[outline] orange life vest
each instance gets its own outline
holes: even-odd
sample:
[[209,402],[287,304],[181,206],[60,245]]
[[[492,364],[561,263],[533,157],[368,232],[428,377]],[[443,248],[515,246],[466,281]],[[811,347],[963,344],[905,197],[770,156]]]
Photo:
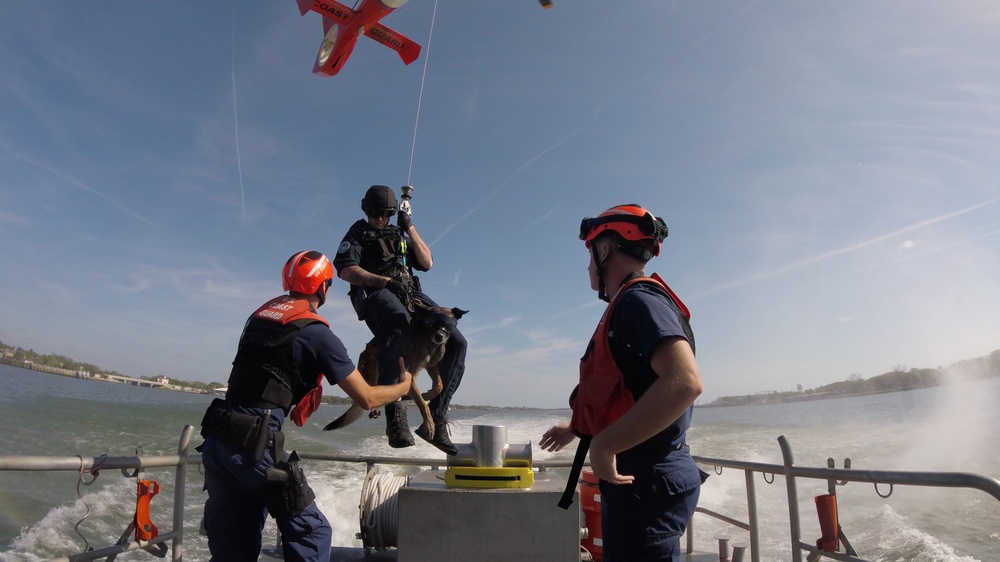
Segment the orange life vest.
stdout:
[[[255,320],[277,323],[294,331],[294,335],[307,325],[318,322],[324,325],[329,326],[327,321],[312,310],[307,300],[284,295],[273,299],[264,304],[253,313],[248,321],[248,329]],[[302,393],[301,397],[292,396],[292,400],[299,398],[291,412],[290,417],[296,425],[301,426],[307,421],[310,415],[316,411],[321,402],[323,373],[319,373],[314,384]],[[277,338],[291,343],[292,339],[289,335]],[[286,405],[281,405],[283,409],[292,404],[290,400]],[[281,376],[290,377],[290,373],[281,373]]]
[[580,364],[580,378],[578,386],[569,399],[573,412],[570,429],[578,436],[594,436],[618,419],[634,405],[636,399],[626,387],[623,374],[615,361],[610,347],[609,332],[612,314],[619,300],[628,288],[637,283],[653,283],[664,289],[686,319],[690,319],[690,312],[661,278],[655,272],[649,277],[636,277],[625,283],[610,302],[599,323],[588,345],[587,350]]

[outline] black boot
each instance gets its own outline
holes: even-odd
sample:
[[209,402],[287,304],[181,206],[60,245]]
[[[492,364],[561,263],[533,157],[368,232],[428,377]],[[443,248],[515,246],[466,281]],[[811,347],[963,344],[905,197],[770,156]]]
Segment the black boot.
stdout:
[[409,428],[407,420],[407,410],[405,406],[398,402],[391,402],[385,406],[387,426],[386,427],[386,434],[390,447],[395,448],[402,448],[409,447],[414,445],[414,440]]
[[423,426],[417,430],[417,435],[429,442],[437,448],[449,455],[454,455],[458,453],[458,447],[452,443],[448,435],[449,431],[447,417],[443,416],[433,416],[435,429],[433,437],[424,434],[422,430]]

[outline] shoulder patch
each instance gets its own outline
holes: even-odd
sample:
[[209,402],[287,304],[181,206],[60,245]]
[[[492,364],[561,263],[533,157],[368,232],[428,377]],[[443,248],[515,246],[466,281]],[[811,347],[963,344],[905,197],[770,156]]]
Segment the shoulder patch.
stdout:
[[339,247],[337,253],[340,254],[347,252],[350,248],[351,245],[349,241],[345,240],[344,240]]

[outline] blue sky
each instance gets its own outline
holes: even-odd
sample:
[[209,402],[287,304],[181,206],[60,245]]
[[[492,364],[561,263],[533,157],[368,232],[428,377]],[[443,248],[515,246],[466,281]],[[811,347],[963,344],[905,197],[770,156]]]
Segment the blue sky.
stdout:
[[[578,360],[603,309],[587,282],[588,253],[576,238],[580,219],[621,203],[640,203],[666,219],[671,234],[646,271],[658,271],[692,310],[706,402],[719,396],[819,386],[857,373],[867,378],[901,366],[935,367],[1000,349],[1000,6],[991,1],[779,2],[606,2],[558,0],[548,11],[535,2],[413,0],[382,22],[424,46],[419,60],[405,67],[396,54],[365,37],[338,76],[324,79],[310,73],[323,32],[320,17],[286,2],[0,2],[0,340],[44,353],[59,353],[127,374],[225,382],[244,319],[259,304],[280,292],[280,268],[289,255],[306,248],[333,253],[350,224],[361,217],[360,200],[369,184],[414,185],[414,223],[434,253],[435,267],[420,277],[427,293],[442,304],[472,310],[459,324],[470,341],[466,376],[455,403],[563,407],[576,379]],[[353,315],[341,280],[322,310],[355,358],[371,334]]]

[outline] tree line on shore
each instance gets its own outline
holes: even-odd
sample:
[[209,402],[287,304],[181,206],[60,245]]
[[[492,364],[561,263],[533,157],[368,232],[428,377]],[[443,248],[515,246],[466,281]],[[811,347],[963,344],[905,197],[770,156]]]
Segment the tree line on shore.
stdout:
[[[58,354],[42,354],[29,349],[8,345],[0,340],[0,358],[25,368],[50,372],[44,368],[54,369],[58,373],[86,373],[90,375],[100,374],[152,381],[156,381],[156,377],[127,375],[114,371],[105,370],[98,366]],[[178,387],[197,390],[207,394],[219,389],[225,388],[225,384],[217,382],[186,381],[170,377],[171,384]],[[354,403],[351,399],[346,397],[324,395],[321,401],[326,404],[349,406]]]
[[[127,375],[114,371],[105,370],[93,364],[77,361],[72,358],[57,354],[42,354],[30,349],[7,345],[0,340],[0,357],[10,359],[22,363],[26,366],[35,365],[57,369],[90,374],[102,374],[151,381],[155,381],[157,377]],[[209,392],[217,388],[223,388],[224,384],[216,382],[207,383],[196,381],[184,381],[171,377],[172,384],[183,387]]]
[[755,404],[769,404],[902,391],[933,387],[954,382],[980,379],[1000,376],[1000,350],[995,350],[988,355],[959,361],[945,368],[907,368],[901,365],[895,367],[889,372],[865,379],[859,373],[852,374],[845,380],[810,389],[781,392],[777,391],[759,392],[751,395],[723,396],[703,406],[709,407],[732,406]]
[[[938,386],[956,381],[981,379],[1000,376],[1000,350],[995,350],[988,355],[960,361],[944,368],[908,368],[898,365],[886,373],[865,379],[859,373],[851,374],[847,379],[814,388],[780,392],[776,391],[758,392],[750,395],[722,396],[707,404],[699,404],[699,407],[715,407],[779,403],[911,390]],[[23,363],[92,374],[101,373],[153,381],[157,377],[123,375],[114,371],[106,371],[97,366],[57,354],[41,354],[32,350],[8,345],[0,340],[0,357]],[[184,381],[171,377],[172,384],[202,391],[208,393],[226,386],[218,382]],[[352,405],[350,397],[323,396],[323,403],[337,405]]]

